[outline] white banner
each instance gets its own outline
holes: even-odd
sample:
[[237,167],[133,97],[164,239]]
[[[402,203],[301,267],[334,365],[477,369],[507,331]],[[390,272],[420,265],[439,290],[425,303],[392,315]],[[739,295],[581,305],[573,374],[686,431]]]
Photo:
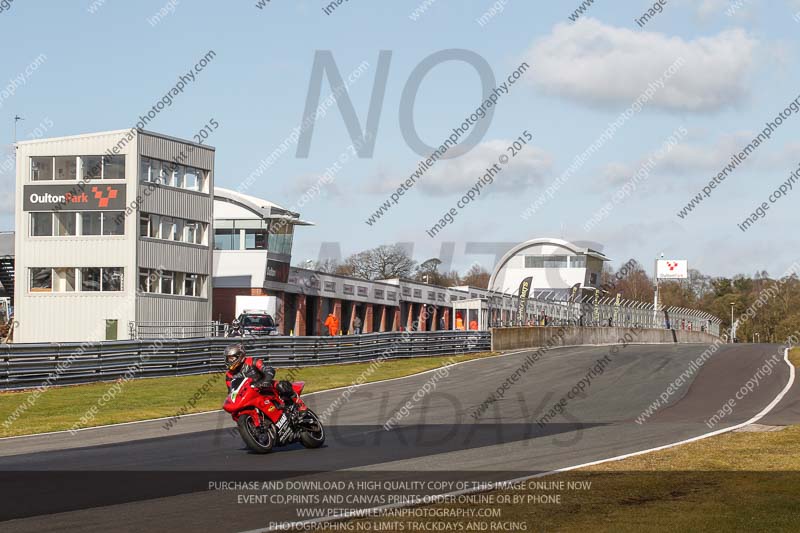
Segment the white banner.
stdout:
[[688,278],[688,260],[657,260],[657,277],[660,279],[684,279]]

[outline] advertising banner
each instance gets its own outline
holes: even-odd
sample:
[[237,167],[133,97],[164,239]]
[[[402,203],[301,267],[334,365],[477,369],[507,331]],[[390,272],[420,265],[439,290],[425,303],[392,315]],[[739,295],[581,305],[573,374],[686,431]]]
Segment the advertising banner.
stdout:
[[23,190],[23,211],[83,211],[126,210],[126,184],[118,184],[110,185],[97,182],[66,185],[24,185]]
[[688,278],[688,260],[657,260],[657,277],[660,279],[684,279]]
[[581,285],[581,283],[575,283],[571,288],[569,297],[568,301],[571,303],[575,301],[579,293]]
[[526,316],[527,305],[527,301],[530,293],[532,281],[532,277],[526,277],[521,281],[518,292],[519,296],[518,311],[518,320],[520,325],[524,325]]

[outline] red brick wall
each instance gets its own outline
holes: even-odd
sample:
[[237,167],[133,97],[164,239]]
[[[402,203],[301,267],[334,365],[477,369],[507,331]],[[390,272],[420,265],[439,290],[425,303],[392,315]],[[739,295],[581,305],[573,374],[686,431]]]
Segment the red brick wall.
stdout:
[[223,288],[215,287],[213,291],[212,310],[212,319],[228,323],[232,321],[235,317],[236,295],[260,296],[268,296],[270,294],[262,288]]

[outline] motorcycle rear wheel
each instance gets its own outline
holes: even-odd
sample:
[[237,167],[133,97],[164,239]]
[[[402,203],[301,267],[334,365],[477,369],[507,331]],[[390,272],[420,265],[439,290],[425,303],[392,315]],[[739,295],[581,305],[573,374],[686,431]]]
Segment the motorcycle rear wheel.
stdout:
[[275,445],[276,439],[276,434],[274,425],[263,417],[260,425],[256,427],[253,415],[248,413],[239,417],[237,424],[240,435],[249,449],[257,453],[269,453]]
[[303,419],[301,423],[303,427],[300,432],[300,441],[305,448],[319,448],[324,444],[325,438],[325,433],[323,425],[315,413],[308,408],[303,414]]

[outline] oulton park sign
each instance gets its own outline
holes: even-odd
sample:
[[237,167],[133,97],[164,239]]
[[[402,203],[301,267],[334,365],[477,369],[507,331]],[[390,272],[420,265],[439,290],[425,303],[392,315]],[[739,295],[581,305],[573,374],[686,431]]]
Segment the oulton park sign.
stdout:
[[99,183],[96,185],[92,184],[76,185],[25,185],[23,189],[23,211],[83,211],[124,210],[126,205],[126,189],[124,184],[110,185]]

